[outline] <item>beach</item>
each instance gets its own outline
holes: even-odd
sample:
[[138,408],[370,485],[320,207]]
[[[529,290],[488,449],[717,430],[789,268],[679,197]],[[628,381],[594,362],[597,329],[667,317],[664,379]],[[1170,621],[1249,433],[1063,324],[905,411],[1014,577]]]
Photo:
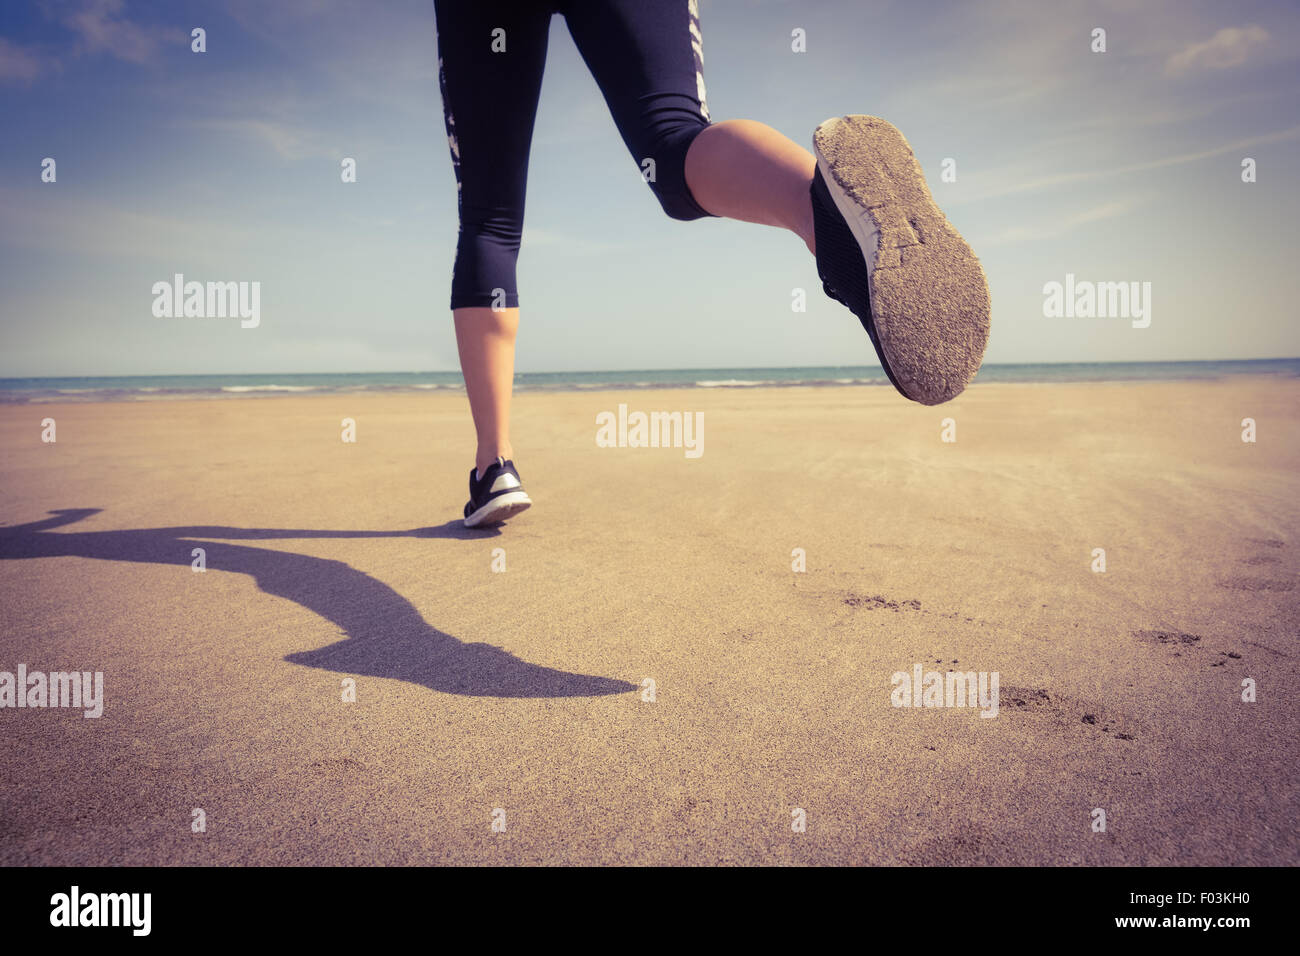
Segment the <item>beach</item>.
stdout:
[[[518,393],[514,403],[515,458],[535,506],[497,530],[460,527],[474,435],[462,392],[0,405],[3,494],[0,537],[0,671],[102,673],[103,715],[52,707],[0,708],[0,864],[97,864],[1297,864],[1300,614],[1300,380],[1245,376],[1198,382],[975,385],[951,404],[923,408],[882,387],[599,389]],[[621,409],[701,421],[697,448],[599,446],[597,417]],[[920,672],[997,674],[998,706],[899,706],[896,676]]]

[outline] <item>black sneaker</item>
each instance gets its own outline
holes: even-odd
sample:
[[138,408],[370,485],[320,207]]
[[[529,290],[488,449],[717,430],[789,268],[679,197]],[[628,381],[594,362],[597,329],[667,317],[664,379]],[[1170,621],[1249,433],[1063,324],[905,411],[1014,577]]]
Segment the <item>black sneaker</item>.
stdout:
[[477,478],[477,469],[472,467],[469,478],[470,499],[464,509],[464,523],[467,528],[502,522],[528,508],[532,502],[523,489],[519,475],[512,461],[499,457],[485,472],[481,479]]
[[980,367],[989,332],[990,301],[986,280],[978,259],[937,207],[909,145],[896,128],[875,116],[851,115],[821,123],[812,137],[818,163],[811,188],[818,272],[827,294],[848,307],[862,322],[892,383],[905,397],[930,406],[952,399],[964,389]]

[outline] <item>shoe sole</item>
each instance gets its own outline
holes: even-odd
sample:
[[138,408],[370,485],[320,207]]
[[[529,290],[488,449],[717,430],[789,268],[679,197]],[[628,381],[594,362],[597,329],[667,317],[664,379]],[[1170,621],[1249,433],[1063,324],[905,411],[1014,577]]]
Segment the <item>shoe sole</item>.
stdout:
[[464,525],[469,528],[502,522],[529,508],[532,502],[524,491],[514,491],[499,496],[491,500],[464,519]]
[[929,406],[948,401],[961,393],[979,369],[989,336],[990,300],[984,271],[972,250],[935,204],[919,165],[903,135],[890,123],[873,116],[852,115],[826,121],[814,132],[813,141],[818,164],[832,198],[861,246],[868,271],[870,317],[859,317],[867,327],[891,381],[905,397]]

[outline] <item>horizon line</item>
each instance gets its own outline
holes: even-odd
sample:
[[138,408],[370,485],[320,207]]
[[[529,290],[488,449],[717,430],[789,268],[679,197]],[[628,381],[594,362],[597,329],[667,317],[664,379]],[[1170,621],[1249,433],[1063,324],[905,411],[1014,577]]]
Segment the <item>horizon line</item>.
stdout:
[[[251,371],[193,372],[139,372],[115,374],[51,374],[18,376],[0,375],[0,380],[9,381],[68,378],[117,378],[276,375],[283,376],[328,375],[334,376],[355,375],[391,375],[460,374],[460,368],[407,370],[393,369],[362,371],[325,371],[273,372]],[[515,375],[542,375],[650,372],[762,371],[866,368],[882,368],[877,364],[862,365],[711,366],[668,368],[614,368],[535,371],[516,371]],[[1038,361],[1014,362],[985,362],[981,368],[1040,366],[1096,366],[1186,364],[1220,364],[1230,362],[1300,361],[1300,356],[1274,356],[1249,358],[1126,360]]]

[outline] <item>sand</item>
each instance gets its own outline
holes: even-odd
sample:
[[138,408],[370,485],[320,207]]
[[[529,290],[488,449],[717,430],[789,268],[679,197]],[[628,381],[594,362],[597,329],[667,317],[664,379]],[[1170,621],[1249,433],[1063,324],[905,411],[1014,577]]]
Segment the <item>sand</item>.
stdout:
[[[473,433],[459,392],[1,407],[0,669],[102,671],[106,704],[98,720],[67,709],[0,709],[0,864],[816,863],[1293,864],[1300,862],[1296,799],[1300,532],[1300,382],[1244,378],[1198,383],[973,386],[951,405],[922,408],[881,387],[525,392],[516,397],[517,461],[536,506],[498,531],[459,528]],[[596,447],[595,416],[624,402],[632,409],[704,412],[704,450]],[[892,675],[917,666],[999,674],[998,716],[970,708],[892,707]],[[57,419],[57,443],[41,443],[41,418]],[[357,443],[340,441],[341,418],[357,420]],[[1258,441],[1241,442],[1242,418],[1257,420]],[[955,419],[957,441],[941,442],[942,419]],[[206,572],[192,570],[194,547],[206,549]],[[1093,548],[1105,548],[1106,571],[1093,572]],[[1245,678],[1256,681],[1257,701],[1241,701]],[[807,571],[792,571],[793,550],[804,549]]]

